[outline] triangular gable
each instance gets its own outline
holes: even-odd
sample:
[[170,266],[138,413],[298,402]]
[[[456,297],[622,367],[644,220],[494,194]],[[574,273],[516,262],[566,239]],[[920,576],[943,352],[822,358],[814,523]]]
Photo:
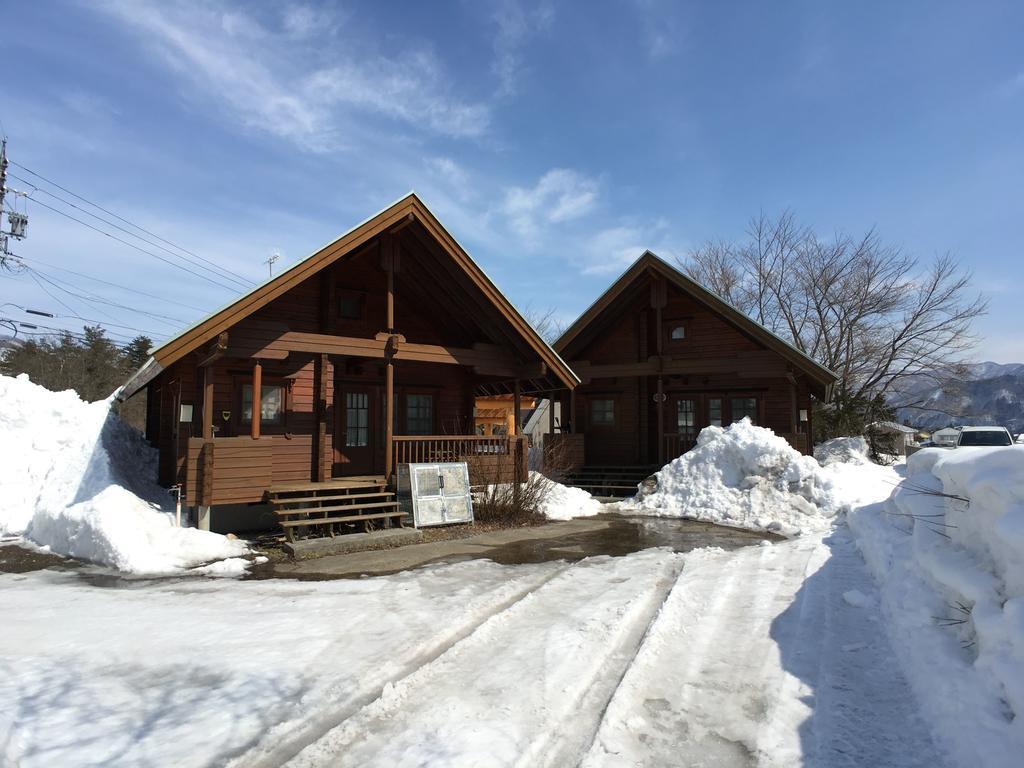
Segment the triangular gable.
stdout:
[[667,263],[651,251],[647,250],[554,342],[554,348],[561,354],[631,286],[648,271],[653,271],[735,327],[752,337],[767,348],[779,354],[811,378],[828,388],[838,379],[837,375],[724,300]]
[[411,219],[418,221],[486,298],[499,311],[514,330],[538,355],[552,373],[568,388],[575,387],[580,381],[565,362],[537,333],[416,195],[411,193],[355,227],[277,276],[270,279],[151,351],[151,359],[132,377],[119,394],[122,399],[130,396],[153,380],[162,370],[217,338],[218,334],[227,330],[269,303],[354,251],[372,239]]

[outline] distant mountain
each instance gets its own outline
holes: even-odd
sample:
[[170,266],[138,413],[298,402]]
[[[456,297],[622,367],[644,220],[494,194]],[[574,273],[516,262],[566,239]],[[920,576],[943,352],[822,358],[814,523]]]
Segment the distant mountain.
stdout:
[[897,420],[930,430],[952,425],[997,425],[1007,427],[1014,435],[1024,431],[1024,364],[998,364],[991,361],[963,366],[947,373],[916,377],[903,383],[901,391],[890,396],[890,402],[897,406],[912,402],[916,407],[897,407]]

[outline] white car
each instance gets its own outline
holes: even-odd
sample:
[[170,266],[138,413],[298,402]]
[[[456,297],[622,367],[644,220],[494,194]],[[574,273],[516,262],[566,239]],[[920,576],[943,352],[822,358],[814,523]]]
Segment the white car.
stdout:
[[1013,440],[1009,432],[1004,427],[986,426],[966,426],[961,429],[957,442],[957,447],[976,447],[981,446],[985,447],[1006,446],[1013,445]]

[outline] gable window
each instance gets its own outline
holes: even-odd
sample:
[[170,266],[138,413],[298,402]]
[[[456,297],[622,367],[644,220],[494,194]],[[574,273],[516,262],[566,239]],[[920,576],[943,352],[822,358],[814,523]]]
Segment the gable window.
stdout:
[[675,324],[670,327],[669,336],[669,341],[676,342],[685,340],[686,336],[686,330],[684,325],[680,324]]
[[612,399],[594,399],[590,401],[590,420],[592,426],[603,426],[607,427],[614,426],[615,422],[615,401]]
[[[281,385],[271,384],[264,384],[261,388],[261,411],[260,420],[262,424],[273,425],[278,425],[283,422],[284,404],[284,389]],[[252,420],[253,398],[253,388],[251,382],[242,385],[241,421],[249,424]]]
[[733,423],[739,421],[745,417],[749,417],[750,421],[755,424],[757,423],[757,400],[753,397],[740,397],[731,399],[731,415]]
[[408,435],[433,435],[433,394],[408,394],[406,398],[406,430]]
[[348,291],[344,291],[339,295],[338,304],[338,316],[341,319],[354,320],[359,320],[363,318],[363,295],[357,292]]

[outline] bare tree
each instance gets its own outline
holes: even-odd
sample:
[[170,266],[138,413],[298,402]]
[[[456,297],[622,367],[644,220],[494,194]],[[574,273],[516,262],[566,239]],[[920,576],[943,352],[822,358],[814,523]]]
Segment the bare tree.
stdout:
[[560,321],[554,308],[544,309],[535,308],[532,304],[527,304],[522,311],[522,315],[544,341],[551,344],[561,336],[566,329],[565,324]]
[[680,265],[692,277],[837,374],[836,402],[857,408],[884,403],[897,408],[921,406],[900,385],[923,376],[951,380],[978,339],[971,334],[972,322],[986,311],[987,301],[970,290],[970,276],[949,253],[925,264],[896,247],[885,245],[873,229],[858,239],[840,232],[827,241],[799,224],[788,210],[774,220],[762,214],[751,221],[746,241],[739,243],[714,242],[697,249]]

